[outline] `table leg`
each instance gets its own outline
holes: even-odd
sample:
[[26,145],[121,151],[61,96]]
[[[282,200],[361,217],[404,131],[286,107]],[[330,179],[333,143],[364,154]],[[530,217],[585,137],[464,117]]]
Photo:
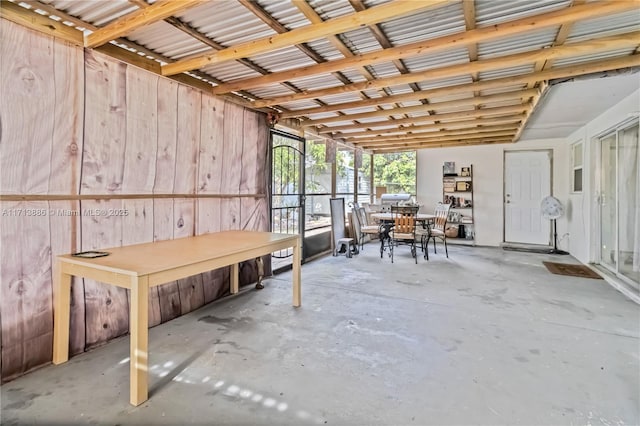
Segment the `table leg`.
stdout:
[[257,267],[258,279],[255,288],[258,289],[263,289],[264,285],[262,284],[264,277],[264,263],[262,257],[258,257],[255,259]]
[[60,364],[68,361],[69,343],[70,309],[71,275],[62,272],[60,263],[57,262],[53,276],[54,284],[54,325],[53,348],[53,364]]
[[147,275],[140,277],[132,277],[131,284],[130,327],[130,403],[136,407],[148,399],[148,305],[149,283]]
[[299,238],[293,248],[292,270],[293,300],[293,306],[297,307],[301,306],[301,252],[300,241]]
[[230,293],[233,294],[237,294],[239,290],[239,265],[240,264],[236,263],[231,265],[230,287]]

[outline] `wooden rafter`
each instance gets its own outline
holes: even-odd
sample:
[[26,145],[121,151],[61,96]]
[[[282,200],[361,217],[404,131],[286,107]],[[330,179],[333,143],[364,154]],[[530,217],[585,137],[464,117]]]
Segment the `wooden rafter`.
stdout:
[[527,116],[523,113],[493,118],[477,118],[466,120],[449,121],[423,125],[408,126],[404,126],[388,129],[368,130],[345,133],[337,133],[333,137],[349,141],[355,142],[366,138],[382,136],[393,136],[397,134],[399,136],[406,134],[418,134],[423,131],[434,131],[458,129],[475,129],[495,125],[517,125]]
[[531,102],[527,102],[519,105],[491,108],[487,108],[476,110],[460,112],[446,113],[414,117],[397,120],[392,123],[385,121],[370,122],[351,125],[347,125],[327,127],[319,129],[319,134],[328,133],[341,132],[347,130],[355,130],[359,129],[387,127],[390,125],[409,124],[432,123],[443,120],[467,119],[477,117],[487,117],[499,115],[509,115],[522,113],[531,109]]
[[356,120],[366,119],[376,117],[382,117],[393,113],[394,115],[405,114],[423,113],[428,111],[441,111],[444,109],[449,109],[459,107],[464,107],[484,105],[499,102],[520,100],[526,100],[538,94],[538,89],[530,89],[521,91],[510,92],[493,95],[474,97],[451,101],[447,101],[425,105],[412,106],[380,111],[350,114],[346,117],[331,117],[305,121],[302,124],[306,126],[316,126],[320,124],[326,124],[345,121],[345,118]]
[[420,149],[422,149],[452,147],[476,145],[507,144],[512,142],[511,138],[493,138],[489,139],[466,140],[451,140],[435,141],[426,143],[412,144],[404,144],[401,146],[395,146],[370,150],[374,154],[392,153],[406,151],[414,151]]
[[292,101],[334,95],[372,88],[405,84],[410,82],[431,80],[469,74],[475,72],[483,72],[533,63],[539,60],[555,59],[597,53],[615,49],[628,48],[635,48],[638,44],[640,31],[613,36],[566,45],[553,47],[546,49],[514,54],[490,59],[481,60],[471,63],[452,65],[409,74],[380,79],[370,82],[355,83],[348,85],[323,89],[306,91],[300,94],[277,97],[263,103],[270,105],[276,105]]
[[210,53],[193,58],[182,60],[175,63],[166,65],[163,69],[163,75],[171,75],[200,68],[206,65],[242,58],[302,43],[319,38],[340,33],[354,29],[364,25],[380,22],[430,7],[436,6],[450,2],[452,0],[422,0],[402,1],[396,0],[358,13],[336,18],[320,23],[292,30],[288,32],[247,42],[233,46],[224,50]]
[[273,73],[268,76],[244,79],[222,85],[213,89],[216,94],[264,86],[282,81],[318,74],[327,73],[338,70],[391,61],[397,59],[433,53],[462,46],[487,41],[570,22],[631,10],[637,8],[637,2],[620,0],[615,2],[599,3],[573,7],[517,20],[442,37],[426,40],[369,53],[281,72]]
[[395,141],[397,140],[387,141],[369,142],[365,144],[358,144],[357,146],[364,149],[375,149],[422,144],[434,142],[440,142],[450,140],[462,141],[467,140],[484,140],[496,138],[513,138],[515,130],[509,130],[511,131],[481,133],[468,135],[458,135],[452,134],[447,136],[439,137],[437,135],[431,138],[413,139],[409,138],[403,141]]
[[[379,24],[373,24],[368,27],[374,37],[383,48],[384,49],[388,49],[394,47]],[[401,58],[391,61],[401,74],[409,74],[410,72]],[[366,5],[360,0],[348,0],[355,11],[362,11],[367,9]],[[409,86],[414,92],[420,92],[421,90],[419,86],[415,83],[410,83]],[[429,102],[423,99],[420,101],[425,104]]]
[[[293,3],[312,24],[317,24],[324,21],[320,15],[305,1],[294,1]],[[332,45],[343,55],[346,57],[352,57],[355,55],[348,46],[344,44],[340,38],[336,35],[330,35],[327,38]],[[349,84],[352,82],[340,71],[334,71],[331,74],[344,84]],[[364,67],[356,67],[356,70],[362,74],[366,80],[372,80],[376,78]],[[364,92],[360,91],[358,95],[361,99],[365,100],[370,98]],[[383,89],[379,92],[383,98],[386,94]],[[323,63],[328,61],[324,60],[322,61],[318,61]]]
[[[423,106],[401,107],[403,113],[425,112],[428,109],[438,110],[439,109],[464,106],[485,104],[491,102],[497,102],[523,98],[532,96],[536,91],[509,91],[492,95],[473,97],[469,97],[448,101],[437,102],[430,104],[429,108]],[[338,117],[327,117],[314,120],[307,120],[303,122],[306,125],[315,125],[340,121]],[[282,114],[283,118],[296,117],[303,115],[312,115],[301,112],[307,110],[292,111]],[[383,115],[385,114],[377,112],[367,113],[352,114],[353,117],[368,118]],[[432,95],[434,91],[423,91],[422,96],[428,95]],[[342,111],[348,111],[350,108],[341,108]],[[394,111],[394,109],[387,109],[387,113]],[[402,112],[398,110],[395,114]],[[462,93],[465,89],[457,93]]]
[[[480,128],[433,131],[421,133],[414,133],[402,135],[391,136],[349,141],[355,145],[360,146],[372,146],[376,144],[391,143],[401,141],[428,140],[428,139],[449,137],[454,138],[459,138],[473,136],[491,137],[494,136],[504,136],[502,133],[506,133],[513,134],[517,131],[519,126],[516,124],[508,124],[510,125],[491,126]],[[498,135],[497,132],[502,134]]]
[[85,47],[93,48],[107,43],[110,41],[126,35],[139,28],[164,19],[177,13],[202,4],[208,0],[159,0],[150,7],[138,10],[122,17],[92,33],[85,37]]
[[[563,45],[567,39],[572,28],[573,28],[574,24],[573,22],[569,22],[560,26],[553,45],[556,46]],[[553,58],[548,60],[544,60],[538,61],[534,64],[534,71],[540,71],[551,68],[553,64]],[[586,0],[574,0],[572,4],[573,6],[577,6],[586,3]],[[529,83],[529,87],[533,87],[535,83]]]

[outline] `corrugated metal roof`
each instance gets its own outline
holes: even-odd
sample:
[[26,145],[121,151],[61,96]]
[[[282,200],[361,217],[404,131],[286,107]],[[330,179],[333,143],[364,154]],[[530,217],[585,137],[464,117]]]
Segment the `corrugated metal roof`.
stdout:
[[529,51],[533,51],[552,46],[555,40],[559,26],[549,28],[545,28],[534,32],[529,32],[488,42],[478,43],[478,59],[486,59]]
[[138,7],[126,0],[97,1],[57,0],[42,0],[42,3],[50,4],[57,9],[63,11],[95,26],[103,26],[120,17],[127,14],[138,10]]
[[325,103],[331,105],[340,104],[348,102],[358,101],[363,99],[358,92],[348,92],[329,96],[324,96],[319,99]]
[[414,92],[412,88],[408,85],[396,85],[386,88],[387,92],[392,95],[396,95],[403,94],[412,93]]
[[367,81],[363,73],[360,69],[347,69],[345,70],[341,70],[340,72],[353,83]]
[[377,78],[377,79],[382,78],[392,77],[401,75],[397,68],[393,63],[389,62],[380,63],[366,67],[371,72],[373,76]]
[[518,91],[523,89],[528,85],[524,84],[514,84],[516,85],[504,86],[498,88],[483,90],[480,93],[481,96],[485,96],[495,94],[505,93],[514,91]]
[[301,101],[297,101],[291,102],[286,104],[287,109],[291,110],[292,111],[305,109],[317,107],[318,103],[312,100],[299,100]]
[[636,50],[632,48],[626,48],[624,49],[619,49],[611,51],[593,54],[584,55],[567,58],[558,59],[554,63],[554,67],[559,67],[579,64],[590,61],[600,60],[631,55]]
[[341,52],[336,49],[327,39],[318,39],[307,43],[308,46],[325,59],[329,61],[343,58],[344,56]]
[[466,63],[469,61],[468,49],[464,47],[431,54],[423,55],[404,59],[403,61],[410,72],[416,72],[436,68],[452,65]]
[[303,66],[313,65],[317,63],[295,46],[293,46],[284,48],[253,56],[248,59],[270,72],[278,72],[296,68]]
[[566,43],[576,42],[595,37],[605,37],[633,31],[640,31],[640,6],[634,11],[629,11],[624,13],[606,16],[600,18],[576,22],[573,26],[567,39]]
[[202,68],[202,71],[215,77],[222,81],[229,81],[260,76],[261,74],[242,64],[235,61],[230,62],[216,63],[217,64],[208,65]]
[[475,0],[476,18],[476,26],[483,27],[526,17],[564,8],[570,6],[573,0],[511,0],[507,1],[495,0]]
[[281,24],[290,30],[312,24],[297,7],[290,0],[252,0],[256,2],[274,18]]
[[180,19],[224,46],[230,46],[274,35],[276,32],[235,0],[225,0],[223,1],[213,1],[205,3],[201,6],[187,10],[184,14],[179,15]]
[[150,25],[142,27],[129,34],[127,38],[139,44],[173,59],[178,59],[197,54],[203,54],[211,49],[211,47],[197,40],[170,24],[163,21],[160,21]]
[[479,80],[488,80],[506,77],[531,73],[534,71],[534,63],[530,64],[524,65],[519,66],[506,68],[495,70],[487,71],[479,73]]
[[341,85],[341,82],[335,77],[331,74],[318,74],[301,78],[293,79],[289,81],[291,83],[302,90],[320,89],[334,87]]
[[294,93],[293,91],[280,84],[276,84],[278,85],[273,85],[259,88],[251,89],[249,92],[260,98],[267,98],[279,96],[283,96],[290,95]]
[[320,17],[324,20],[346,15],[354,12],[353,8],[347,0],[309,0],[308,2],[316,11]]
[[425,81],[418,84],[421,90],[426,90],[439,88],[459,85],[468,84],[473,82],[472,76],[462,75],[448,78]]
[[360,54],[381,50],[382,48],[369,29],[365,27],[366,28],[361,28],[341,34],[339,37],[343,42],[353,53]]
[[465,24],[462,12],[462,2],[457,2],[441,7],[428,9],[418,13],[384,22],[379,25],[393,46],[408,44],[423,40],[431,39],[463,31],[465,30]]

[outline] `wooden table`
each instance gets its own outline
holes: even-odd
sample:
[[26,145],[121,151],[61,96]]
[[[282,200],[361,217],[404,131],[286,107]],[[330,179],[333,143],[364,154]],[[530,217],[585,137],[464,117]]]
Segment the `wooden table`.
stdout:
[[298,235],[251,231],[226,231],[192,237],[106,249],[111,255],[92,259],[81,258],[68,255],[58,256],[54,278],[54,327],[53,364],[60,364],[68,361],[71,276],[83,277],[125,288],[130,290],[130,403],[136,407],[148,399],[148,380],[147,376],[148,354],[148,288],[200,273],[231,265],[230,292],[236,294],[239,288],[239,262],[266,255],[278,250],[293,248],[293,306],[301,306],[301,243]]

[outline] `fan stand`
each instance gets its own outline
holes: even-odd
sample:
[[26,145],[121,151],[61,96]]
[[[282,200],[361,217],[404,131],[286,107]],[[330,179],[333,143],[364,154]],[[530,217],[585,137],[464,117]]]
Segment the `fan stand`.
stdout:
[[556,219],[552,219],[553,225],[553,233],[554,245],[553,249],[549,251],[549,254],[566,255],[570,254],[569,253],[565,251],[557,249],[557,236],[556,223]]

